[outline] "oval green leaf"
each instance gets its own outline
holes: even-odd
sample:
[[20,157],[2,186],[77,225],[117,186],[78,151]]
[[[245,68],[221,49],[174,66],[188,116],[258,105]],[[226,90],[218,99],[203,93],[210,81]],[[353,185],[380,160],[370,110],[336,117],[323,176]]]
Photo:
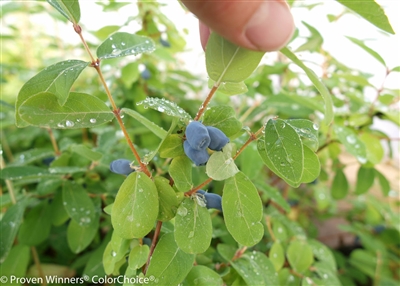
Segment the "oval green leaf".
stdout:
[[275,241],[277,242],[274,242],[270,250],[269,254],[269,258],[274,266],[276,271],[279,271],[282,267],[285,261],[285,255],[284,250],[281,244],[282,243]]
[[[5,261],[1,264],[1,273],[2,277],[12,277],[10,276],[19,277],[24,277],[29,263],[30,257],[30,248],[26,245],[18,244],[11,249],[10,254]],[[15,283],[6,283],[2,279],[2,285],[6,286],[10,285],[11,286]]]
[[172,134],[167,136],[160,147],[160,157],[163,158],[173,158],[179,156],[184,155],[183,145],[183,141],[181,136],[177,134]]
[[301,180],[302,183],[309,183],[314,181],[319,176],[320,172],[320,164],[318,156],[307,146],[303,144],[304,156],[304,167],[303,174]]
[[318,134],[319,126],[311,121],[310,120],[300,119],[290,119],[284,121],[291,126],[298,134],[301,138],[304,144],[308,146],[311,150],[316,151],[318,150],[319,143],[318,138]]
[[25,200],[21,200],[7,209],[7,210],[0,221],[0,230],[1,228],[0,237],[0,263],[3,263],[7,257],[10,250],[14,242],[15,237],[17,233],[22,222],[23,216],[25,209],[26,205]]
[[204,114],[203,124],[207,126],[212,126],[217,128],[226,134],[225,135],[229,137],[239,132],[242,127],[242,123],[236,118],[236,114],[234,110],[231,106],[217,106],[209,108]]
[[165,99],[166,98],[147,97],[146,99],[137,103],[137,105],[143,105],[145,109],[146,108],[150,108],[165,114],[169,116],[175,117],[181,119],[181,121],[186,122],[187,122],[192,119],[190,115],[183,109],[180,107],[175,103]]
[[97,215],[94,220],[87,224],[82,225],[74,220],[71,220],[68,226],[67,231],[67,240],[69,247],[73,253],[79,253],[85,249],[92,241],[94,239],[99,227],[99,220]]
[[289,182],[300,183],[303,175],[304,167],[304,154],[302,141],[296,131],[291,126],[280,119],[270,119],[265,128],[265,136],[264,138],[266,154],[276,170],[282,175],[284,180]]
[[303,273],[311,266],[314,261],[314,258],[312,249],[308,244],[307,242],[298,240],[293,240],[289,245],[287,251],[287,257],[290,264],[297,273]]
[[158,215],[157,220],[162,221],[168,221],[172,219],[175,215],[179,205],[178,199],[174,190],[170,185],[168,179],[161,177],[155,177],[154,182],[158,193],[159,203],[159,211]]
[[343,126],[334,125],[334,130],[340,142],[344,145],[346,149],[350,154],[354,155],[361,164],[365,164],[367,162],[367,158],[366,149],[364,144],[359,138],[353,130],[347,127]]
[[58,129],[85,128],[91,128],[105,123],[111,121],[114,117],[113,113],[105,103],[96,97],[88,94],[71,92],[66,103],[62,106],[59,104],[55,95],[48,92],[45,92],[34,95],[22,103],[18,110],[20,116],[23,120],[31,125],[39,127],[45,127]]
[[230,178],[240,171],[239,170],[236,165],[232,157],[232,150],[235,144],[229,143],[223,148],[223,151],[218,152],[214,152],[210,157],[207,163],[206,168],[206,172],[208,176],[217,181],[221,181]]
[[16,104],[16,123],[18,127],[24,127],[28,125],[21,118],[19,112],[19,108],[31,97],[43,92],[48,92],[54,94],[59,105],[63,106],[67,101],[72,84],[74,83],[80,74],[90,63],[78,60],[68,60],[66,61],[59,62],[46,68],[33,77],[23,85],[17,97]]
[[204,286],[220,286],[224,285],[223,281],[219,274],[207,267],[202,265],[197,265],[192,268],[186,278],[183,284],[185,286],[193,285]]
[[192,163],[190,159],[185,155],[183,156],[175,157],[172,161],[169,167],[169,173],[171,177],[172,177],[174,181],[174,185],[176,186],[178,190],[183,192],[186,191],[190,190],[193,186],[192,177]]
[[136,55],[147,52],[153,52],[155,49],[155,45],[152,39],[147,37],[137,35],[124,32],[116,32],[107,38],[97,49],[96,54],[99,59],[107,59],[132,55]]
[[258,52],[245,49],[234,44],[228,41],[216,33],[212,32],[208,40],[206,50],[206,66],[209,77],[216,82],[216,86],[223,82],[241,82],[250,76],[252,72],[256,69],[264,54],[264,52]]
[[121,186],[117,194],[112,210],[111,221],[116,233],[122,237],[127,239],[134,238],[141,238],[150,232],[153,227],[158,215],[159,206],[157,190],[153,181],[143,173],[138,172],[134,172],[127,177]]
[[79,1],[77,0],[47,0],[47,2],[55,8],[64,16],[70,21],[75,24],[79,23],[80,17],[80,10]]
[[337,169],[336,173],[331,186],[331,195],[333,199],[339,200],[344,198],[348,195],[349,185],[347,179],[342,169]]
[[228,230],[237,242],[243,245],[252,246],[259,242],[264,234],[264,230],[263,226],[260,222],[262,218],[262,204],[256,188],[253,184],[243,173],[239,172],[235,176],[228,179],[225,182],[222,199],[222,205],[226,226]]
[[183,281],[193,266],[195,255],[186,253],[178,247],[175,241],[173,233],[167,233],[162,236],[155,249],[148,269],[145,277],[156,277],[148,283],[151,285],[177,285]]
[[362,166],[361,166],[358,171],[357,176],[357,181],[355,189],[355,193],[356,195],[360,195],[366,193],[372,186],[374,182],[375,176],[375,169],[373,168],[366,168]]
[[144,265],[146,263],[148,256],[150,250],[148,245],[140,245],[140,244],[132,248],[131,253],[130,251],[128,262],[129,260],[129,265],[128,267],[132,269],[138,269]]
[[212,232],[211,217],[206,207],[201,206],[193,199],[189,198],[185,198],[177,210],[177,214],[175,220],[175,228],[174,232],[175,240],[179,248],[188,253],[196,254],[197,253],[202,253],[206,251],[210,245],[212,236]]
[[91,224],[96,217],[94,204],[93,203],[85,189],[80,185],[74,182],[70,181],[65,181],[63,187],[63,205],[70,217],[74,220],[79,224],[83,226]]

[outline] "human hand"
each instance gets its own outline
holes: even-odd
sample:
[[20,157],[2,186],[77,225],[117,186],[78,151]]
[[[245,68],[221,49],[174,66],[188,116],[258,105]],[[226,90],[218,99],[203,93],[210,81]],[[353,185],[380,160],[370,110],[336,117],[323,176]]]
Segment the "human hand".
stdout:
[[228,40],[238,45],[248,49],[260,51],[270,51],[279,49],[286,45],[291,38],[294,30],[294,23],[292,15],[285,0],[273,0],[255,1],[249,0],[245,1],[235,0],[216,1],[210,0],[182,0],[186,7],[199,18],[201,43],[204,50],[210,34],[210,29],[216,32]]

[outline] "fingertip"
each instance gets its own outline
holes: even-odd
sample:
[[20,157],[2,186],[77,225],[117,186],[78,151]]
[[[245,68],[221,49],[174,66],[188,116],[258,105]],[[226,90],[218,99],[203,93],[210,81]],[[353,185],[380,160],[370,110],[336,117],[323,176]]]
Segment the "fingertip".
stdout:
[[210,35],[210,31],[209,27],[205,25],[205,24],[200,21],[199,22],[199,27],[200,39],[203,50],[205,51],[206,45],[208,41],[208,39]]

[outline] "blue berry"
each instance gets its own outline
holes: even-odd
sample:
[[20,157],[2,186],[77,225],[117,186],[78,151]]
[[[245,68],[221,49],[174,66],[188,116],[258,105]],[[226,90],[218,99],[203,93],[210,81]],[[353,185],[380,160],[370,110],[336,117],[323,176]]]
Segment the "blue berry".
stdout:
[[141,77],[145,80],[147,80],[151,78],[151,73],[147,68],[141,72]]
[[162,46],[169,48],[171,46],[169,42],[168,41],[161,38],[160,39],[159,41]]
[[230,141],[228,137],[219,129],[215,127],[209,126],[206,127],[210,137],[210,143],[208,147],[212,150],[217,151],[221,151],[224,146]]
[[209,155],[206,148],[201,150],[197,150],[193,149],[187,140],[185,140],[183,145],[185,154],[189,157],[196,166],[201,166],[206,164],[209,158]]
[[135,170],[131,168],[130,163],[132,163],[128,160],[124,159],[119,159],[112,161],[110,164],[110,168],[111,172],[118,174],[125,175],[127,175],[126,176],[135,171]]
[[211,140],[208,132],[206,127],[201,123],[197,121],[193,121],[188,124],[188,125],[185,132],[186,138],[191,147],[196,150],[203,150],[207,148]]
[[222,203],[221,205],[222,198],[220,195],[212,193],[208,193],[203,190],[200,190],[196,192],[199,193],[203,195],[204,197],[207,209],[213,208],[221,211],[222,213]]

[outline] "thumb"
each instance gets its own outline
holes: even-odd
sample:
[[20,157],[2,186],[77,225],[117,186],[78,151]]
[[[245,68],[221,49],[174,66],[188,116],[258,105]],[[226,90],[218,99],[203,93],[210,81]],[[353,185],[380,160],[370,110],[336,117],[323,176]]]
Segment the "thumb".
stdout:
[[279,49],[286,45],[293,33],[294,29],[294,24],[292,15],[287,4],[284,0],[266,1],[214,1],[206,0],[200,1],[186,0],[182,0],[186,7],[200,19],[200,34],[203,47],[207,41],[209,33],[206,26],[230,41],[238,45],[252,50],[265,51],[270,51]]

